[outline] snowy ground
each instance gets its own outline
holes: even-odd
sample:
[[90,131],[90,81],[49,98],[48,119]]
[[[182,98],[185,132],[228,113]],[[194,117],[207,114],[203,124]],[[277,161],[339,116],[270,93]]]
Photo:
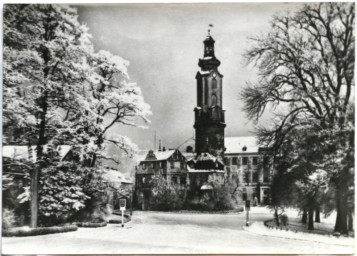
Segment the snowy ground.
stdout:
[[312,238],[308,240],[285,235],[286,231],[276,234],[260,233],[256,230],[265,230],[262,221],[271,218],[272,214],[264,208],[252,208],[250,214],[252,226],[245,230],[245,212],[237,214],[209,214],[187,213],[139,212],[134,212],[132,220],[121,229],[120,224],[111,224],[103,228],[80,228],[75,232],[32,237],[3,238],[2,253],[7,254],[71,254],[80,253],[84,254],[125,253],[253,253],[282,253],[295,254],[308,253],[331,254],[351,254],[355,251],[353,246],[354,240],[350,238],[345,238],[347,242],[342,244],[334,241],[342,241],[341,238],[317,239]]

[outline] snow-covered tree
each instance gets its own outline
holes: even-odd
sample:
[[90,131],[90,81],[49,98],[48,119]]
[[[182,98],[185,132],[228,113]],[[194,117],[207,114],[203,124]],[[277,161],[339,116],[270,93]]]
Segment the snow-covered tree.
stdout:
[[[300,153],[305,149],[299,148],[300,142],[293,136],[288,135],[296,131],[306,129],[317,136],[316,147],[319,158],[315,160],[311,159],[311,168],[305,175],[310,175],[319,168],[328,172],[328,177],[336,186],[336,207],[338,214],[335,230],[341,232],[347,232],[346,225],[346,195],[345,190],[348,186],[344,169],[341,165],[335,165],[336,169],[332,169],[327,166],[321,167],[324,163],[330,162],[335,154],[341,150],[348,156],[349,148],[341,149],[337,145],[346,143],[338,140],[330,140],[334,146],[330,147],[323,143],[323,138],[339,131],[349,137],[349,110],[354,99],[354,63],[355,59],[354,16],[354,3],[320,3],[306,5],[300,10],[294,13],[274,17],[271,23],[271,29],[266,36],[252,38],[252,46],[245,55],[249,63],[254,63],[259,71],[258,75],[259,81],[255,83],[248,83],[242,93],[242,98],[245,102],[245,110],[251,119],[258,120],[268,107],[273,114],[273,125],[269,127],[260,127],[257,132],[262,143],[273,148],[277,156],[281,155],[283,148],[291,150],[290,156]],[[290,162],[300,167],[304,166],[306,159],[299,157]],[[308,143],[309,136],[302,139]],[[296,147],[290,145],[296,141]],[[353,163],[353,156],[348,159]]]
[[[76,123],[80,122],[82,118],[87,117],[83,113],[90,110],[82,95],[90,69],[87,63],[87,53],[91,51],[90,36],[87,32],[88,28],[79,23],[76,9],[62,5],[15,5],[9,4],[4,6],[4,46],[3,50],[4,68],[4,89],[3,118],[5,134],[10,135],[8,139],[21,144],[33,144],[37,146],[36,153],[37,157],[31,173],[31,227],[37,227],[38,195],[38,187],[40,171],[44,169],[44,145],[52,145],[66,140],[67,144],[72,144],[68,139],[76,138],[78,126],[72,121],[68,121],[70,116],[75,117]],[[13,139],[11,135],[17,135]]]
[[90,85],[90,89],[87,95],[90,100],[90,108],[96,119],[94,123],[95,127],[92,132],[87,129],[87,132],[91,133],[95,139],[93,142],[93,154],[91,166],[94,166],[97,160],[108,159],[117,162],[117,159],[108,156],[108,150],[111,145],[129,155],[133,155],[136,150],[136,145],[132,143],[129,138],[110,131],[113,127],[120,125],[127,125],[137,127],[144,127],[141,125],[149,122],[148,117],[151,113],[150,106],[144,100],[140,87],[135,83],[130,82],[127,70],[129,62],[118,56],[114,55],[107,51],[102,50],[91,56],[90,63],[93,69],[93,75]]
[[[147,117],[150,113],[150,107],[145,103],[139,87],[130,81],[127,72],[128,61],[105,51],[94,52],[87,27],[79,23],[76,9],[66,5],[5,5],[4,12],[4,128],[6,142],[37,145],[36,159],[31,172],[31,226],[35,227],[37,223],[39,177],[42,171],[44,181],[46,174],[52,173],[56,179],[62,180],[61,164],[57,161],[47,161],[51,156],[44,151],[44,146],[54,149],[57,144],[70,144],[74,154],[83,165],[71,170],[81,172],[81,189],[85,190],[91,186],[91,178],[98,180],[105,170],[97,165],[99,159],[111,159],[108,153],[110,144],[131,155],[135,149],[135,145],[125,136],[107,132],[116,124],[139,126],[138,118],[148,122]],[[56,184],[53,188],[42,187],[42,192],[46,190],[49,194],[54,189],[64,190]],[[70,201],[80,207],[83,201],[67,198],[68,206]],[[102,186],[97,186],[95,190],[90,189],[86,191],[94,194],[102,190]],[[43,204],[39,208],[42,212],[47,206]],[[48,199],[56,201],[53,196],[47,195]]]

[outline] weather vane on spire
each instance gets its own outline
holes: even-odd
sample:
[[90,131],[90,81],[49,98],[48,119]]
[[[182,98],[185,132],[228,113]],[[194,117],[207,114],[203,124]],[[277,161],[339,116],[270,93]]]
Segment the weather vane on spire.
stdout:
[[213,28],[213,24],[209,24],[208,35],[209,37],[210,35],[211,29],[209,28]]

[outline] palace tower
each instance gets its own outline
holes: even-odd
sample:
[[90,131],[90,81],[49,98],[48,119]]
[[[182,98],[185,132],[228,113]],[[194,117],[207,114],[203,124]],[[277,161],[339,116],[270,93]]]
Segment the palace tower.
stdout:
[[209,32],[206,38],[203,42],[204,44],[204,55],[202,59],[200,59],[198,64],[201,69],[196,75],[197,85],[197,106],[194,110],[195,114],[195,122],[194,127],[196,131],[196,153],[198,154],[207,152],[217,157],[222,160],[224,152],[224,128],[226,127],[224,113],[225,112],[222,108],[222,83],[223,75],[219,73],[218,68],[220,61],[215,57],[214,46],[215,42]]

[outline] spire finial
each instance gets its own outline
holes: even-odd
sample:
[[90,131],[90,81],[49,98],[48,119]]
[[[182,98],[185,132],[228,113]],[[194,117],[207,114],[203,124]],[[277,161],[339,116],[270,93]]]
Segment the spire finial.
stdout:
[[213,29],[213,24],[209,24],[208,35],[209,36],[210,36],[211,28],[210,30],[211,26]]

